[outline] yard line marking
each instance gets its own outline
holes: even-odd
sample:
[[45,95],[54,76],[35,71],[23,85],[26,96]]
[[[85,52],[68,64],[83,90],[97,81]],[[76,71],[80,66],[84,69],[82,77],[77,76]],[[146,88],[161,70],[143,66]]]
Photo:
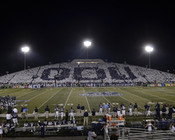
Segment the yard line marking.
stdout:
[[30,101],[43,94],[47,92],[48,90],[49,89],[45,90],[46,91],[42,92],[39,94],[29,99],[29,101]]
[[131,94],[139,98],[143,98],[141,99],[146,100],[151,101],[151,100],[144,98],[138,95],[136,95],[131,92],[129,92],[121,89],[119,90],[124,91],[128,93],[129,94]]
[[63,108],[65,108],[68,101],[72,92],[73,88],[71,88],[71,91],[70,91],[67,99]]
[[[9,95],[14,94],[22,91],[19,90],[21,89],[15,89],[15,91],[10,90],[12,91],[10,91],[7,89],[5,90],[2,92],[0,94],[5,94]],[[7,93],[5,92],[4,91],[9,91]],[[7,95],[2,95],[5,96]]]
[[[90,106],[86,95],[85,97],[86,101],[90,112],[92,112],[90,108]],[[85,94],[85,91],[83,87],[84,92]]]
[[33,91],[28,92],[25,94],[21,94],[23,95],[16,97],[18,98],[22,97],[30,93],[35,92],[35,90]]
[[58,93],[59,93],[59,91],[63,89],[60,89],[60,90],[54,93],[49,99],[48,97],[48,101],[47,99],[43,104],[40,105],[38,109],[39,109],[46,103],[54,96]]
[[[135,104],[135,103],[121,96],[119,96],[130,103]],[[144,110],[145,109],[139,106],[138,107]],[[115,90],[116,90],[116,88],[112,88]],[[121,91],[120,88],[119,90]]]
[[[102,96],[109,104],[110,102],[110,106],[111,104],[113,108],[114,106],[104,95]],[[97,88],[96,90],[95,88],[96,92],[98,92]]]
[[139,91],[143,94],[148,95],[158,98],[166,100],[170,102],[174,102],[174,101],[161,97],[154,95],[146,93],[142,91]]
[[102,96],[106,101],[110,103],[110,106],[111,104],[113,108],[115,106],[104,96]]

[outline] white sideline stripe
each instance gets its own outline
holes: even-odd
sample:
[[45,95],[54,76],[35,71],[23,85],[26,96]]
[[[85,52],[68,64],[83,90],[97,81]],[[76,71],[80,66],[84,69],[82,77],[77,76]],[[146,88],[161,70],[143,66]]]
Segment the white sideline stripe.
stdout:
[[54,96],[58,93],[61,89],[60,90],[56,92],[49,98],[48,97],[48,101],[47,99],[43,104],[40,105],[38,109],[39,109],[46,103]]
[[73,88],[71,88],[71,91],[70,91],[67,99],[63,108],[65,108],[69,99],[72,92]]
[[[92,112],[88,101],[87,96],[85,96],[86,101],[90,112]],[[84,92],[85,94],[85,91],[83,87]]]

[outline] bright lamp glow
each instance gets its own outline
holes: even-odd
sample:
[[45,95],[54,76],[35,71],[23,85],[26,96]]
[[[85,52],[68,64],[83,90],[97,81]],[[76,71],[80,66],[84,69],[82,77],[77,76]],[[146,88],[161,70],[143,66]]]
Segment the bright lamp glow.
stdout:
[[92,42],[87,40],[88,41],[84,41],[83,43],[86,48],[89,48],[91,46]]
[[149,53],[150,53],[155,49],[151,46],[149,45],[145,47],[145,51]]
[[30,50],[31,49],[27,46],[25,46],[21,48],[21,51],[25,53],[29,52]]

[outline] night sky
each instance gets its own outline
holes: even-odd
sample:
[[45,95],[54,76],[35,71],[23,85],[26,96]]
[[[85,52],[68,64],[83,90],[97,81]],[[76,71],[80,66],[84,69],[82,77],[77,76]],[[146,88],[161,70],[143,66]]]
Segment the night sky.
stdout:
[[154,51],[151,55],[151,68],[165,71],[170,70],[171,74],[175,68],[174,53],[175,55],[175,11],[172,3],[122,3],[118,2],[114,3],[98,3],[87,1],[80,3],[70,3],[64,4],[59,1],[36,2],[27,0],[22,2],[11,2],[1,3],[0,14],[1,19],[0,24],[0,75],[4,75],[7,71],[10,73],[18,71],[23,69],[24,56],[20,49],[25,43],[31,47],[31,52],[27,55],[27,65],[31,68],[44,65],[51,63],[55,63],[72,61],[74,59],[86,59],[86,49],[84,48],[82,43],[84,39],[91,39],[93,43],[92,47],[89,50],[89,58],[96,59],[103,59],[104,61],[122,63],[127,62],[128,64],[141,66],[145,67],[148,63],[148,55],[144,50],[145,45],[150,44],[154,46]]

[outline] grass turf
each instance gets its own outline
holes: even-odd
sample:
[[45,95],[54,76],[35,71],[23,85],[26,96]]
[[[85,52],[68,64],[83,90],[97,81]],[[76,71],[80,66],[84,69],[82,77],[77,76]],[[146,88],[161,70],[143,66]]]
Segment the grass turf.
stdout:
[[[17,97],[17,100],[23,100],[23,102],[21,102],[17,103],[17,107],[19,111],[20,109],[22,104],[26,104],[28,109],[29,109],[28,113],[32,113],[36,105],[39,109],[39,113],[43,113],[46,106],[48,105],[51,111],[51,112],[55,112],[54,109],[57,104],[63,104],[64,108],[70,110],[71,106],[75,109],[78,104],[83,105],[84,105],[87,110],[90,111],[94,108],[98,111],[99,109],[99,104],[102,103],[111,103],[112,107],[114,103],[125,104],[126,108],[131,102],[132,104],[137,103],[140,111],[144,110],[144,107],[145,103],[153,102],[154,104],[151,105],[153,110],[156,103],[157,102],[167,103],[175,106],[175,87],[98,87],[100,88],[94,87],[96,88],[88,87],[77,87],[73,88],[69,87],[65,87],[61,88],[54,88],[32,89],[1,89],[0,92],[0,96],[4,96],[9,95],[10,97],[15,96]],[[105,96],[93,97],[85,96],[81,96],[78,94],[82,94],[90,92],[105,92],[103,91],[117,92],[121,94],[123,94],[123,96],[109,97]],[[74,105],[69,105],[72,104]]]

